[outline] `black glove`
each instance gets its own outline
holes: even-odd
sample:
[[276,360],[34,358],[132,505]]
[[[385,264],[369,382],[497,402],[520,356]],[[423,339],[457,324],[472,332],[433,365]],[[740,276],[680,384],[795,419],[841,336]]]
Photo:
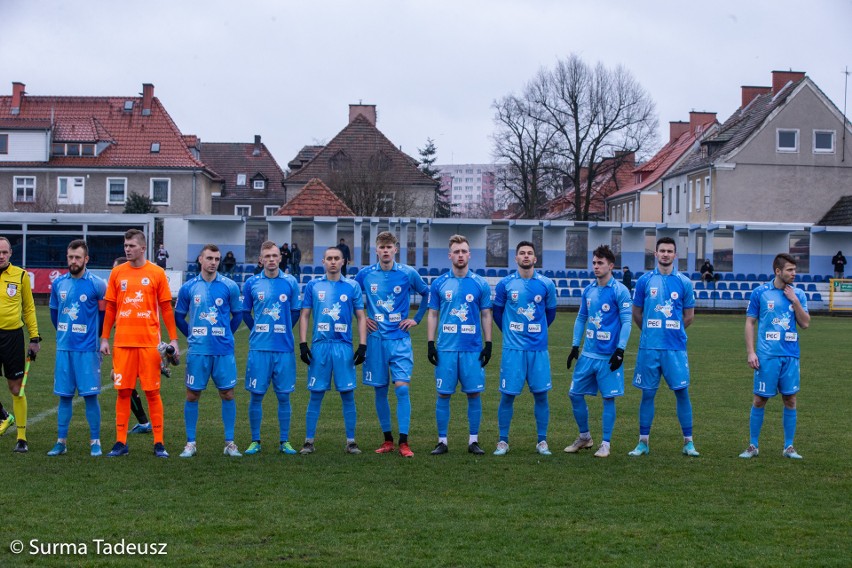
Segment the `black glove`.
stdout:
[[34,351],[30,350],[28,352],[28,356],[31,362],[36,360],[36,354]]
[[300,358],[306,365],[310,365],[312,361],[312,354],[306,342],[302,342],[299,344],[300,352]]
[[486,366],[490,360],[492,353],[492,342],[490,341],[485,342],[485,346],[482,350],[479,357],[479,361],[482,367]]
[[365,362],[366,354],[366,345],[359,345],[357,349],[354,354],[353,361],[354,365],[359,365]]
[[620,348],[617,348],[610,359],[610,370],[615,371],[622,366],[624,357],[624,350]]
[[579,355],[579,346],[573,346],[571,351],[567,359],[567,369],[570,370],[572,365],[573,361],[578,359]]
[[438,353],[436,349],[434,341],[428,341],[428,353],[427,357],[430,363],[434,366],[438,366]]

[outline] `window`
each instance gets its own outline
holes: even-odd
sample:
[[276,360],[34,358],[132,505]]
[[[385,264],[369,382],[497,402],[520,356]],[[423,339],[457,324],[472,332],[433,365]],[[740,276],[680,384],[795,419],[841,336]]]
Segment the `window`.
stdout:
[[810,272],[809,260],[810,258],[810,232],[794,232],[789,235],[789,253],[797,262],[797,272],[801,274],[805,274]]
[[508,267],[508,256],[509,250],[508,237],[508,226],[493,226],[486,229],[486,267]]
[[576,268],[585,269],[588,265],[588,257],[587,253],[588,247],[588,233],[585,231],[566,231],[566,245],[565,249],[566,253],[566,268]]
[[51,146],[51,154],[53,155],[60,156],[65,155],[65,145],[61,143],[52,143]]
[[713,238],[713,254],[712,263],[716,272],[729,272],[733,270],[733,247],[734,241],[732,232],[727,230],[723,231],[715,231]]
[[689,180],[688,185],[688,192],[687,196],[688,212],[692,212],[692,206],[693,186],[694,188],[693,180]]
[[675,212],[677,215],[680,211],[680,198],[681,194],[679,185],[677,185],[676,188],[675,210]]
[[127,178],[107,178],[107,203],[112,204],[123,204],[126,202],[127,184]]
[[246,186],[247,175],[244,173],[239,173],[241,174],[237,174],[237,179],[236,184],[238,187],[242,187]]
[[777,129],[777,152],[789,152],[793,153],[798,152],[798,145],[799,129]]
[[8,134],[0,134],[0,154],[8,154]]
[[818,130],[814,130],[813,141],[813,153],[827,153],[831,154],[835,153],[835,131]]
[[253,189],[257,190],[261,190],[265,189],[266,184],[265,180],[261,179],[258,179],[253,181]]
[[151,178],[150,197],[154,205],[169,205],[170,201],[170,178],[165,178],[163,179]]
[[83,204],[85,192],[85,178],[79,177],[59,177],[57,180],[57,203],[62,204]]
[[705,179],[705,189],[704,204],[705,208],[709,210],[711,199],[711,179],[708,175]]
[[14,202],[21,202],[30,203],[35,201],[36,181],[35,177],[14,177]]
[[86,156],[94,156],[95,154],[95,145],[93,144],[82,144],[81,147],[81,155]]
[[245,217],[249,217],[251,214],[251,205],[235,205],[234,214],[240,216]]
[[151,144],[150,151],[152,153],[159,153],[160,151],[160,143],[158,142],[154,142]]
[[80,144],[66,144],[66,156],[80,156]]
[[129,112],[132,111],[134,105],[134,101],[130,100],[125,100],[123,108],[125,112]]
[[700,212],[701,208],[701,179],[697,179],[695,182],[695,210]]
[[264,207],[264,215],[267,216],[274,216],[278,210],[280,208],[277,206],[273,206],[275,205],[269,206],[268,205]]
[[668,191],[668,215],[672,214],[673,192],[673,188],[669,186]]

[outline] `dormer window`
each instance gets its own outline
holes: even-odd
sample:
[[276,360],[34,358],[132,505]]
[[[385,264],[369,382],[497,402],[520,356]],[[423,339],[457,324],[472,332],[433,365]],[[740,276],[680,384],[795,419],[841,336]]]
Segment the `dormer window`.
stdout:
[[152,153],[159,153],[160,151],[160,143],[158,142],[154,142],[151,144],[150,151]]
[[266,184],[265,180],[261,179],[257,179],[253,181],[253,189],[257,190],[261,190],[265,189]]
[[236,185],[239,187],[244,187],[246,186],[247,174],[243,173],[238,173],[237,176],[236,181]]

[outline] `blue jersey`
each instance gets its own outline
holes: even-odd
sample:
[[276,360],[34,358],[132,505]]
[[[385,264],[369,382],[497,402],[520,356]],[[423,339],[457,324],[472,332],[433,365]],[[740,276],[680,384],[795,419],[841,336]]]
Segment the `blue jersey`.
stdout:
[[438,328],[437,349],[441,351],[478,351],[482,349],[481,311],[492,307],[490,286],[484,278],[469,270],[463,278],[456,278],[452,272],[445,273],[434,280],[430,288],[429,301],[429,308],[438,312]]
[[681,273],[675,270],[670,275],[662,275],[656,267],[652,272],[646,273],[636,281],[633,299],[634,306],[643,309],[642,328],[639,349],[677,350],[686,351],[687,337],[683,320],[683,309],[694,309],[695,301],[692,282]]
[[253,313],[254,325],[250,331],[249,346],[250,350],[285,352],[294,352],[294,343],[291,311],[300,312],[302,304],[299,298],[299,285],[294,277],[279,270],[276,277],[270,278],[261,272],[249,278],[243,286],[243,311]]
[[48,308],[57,311],[56,349],[64,351],[99,351],[99,302],[104,299],[106,291],[106,282],[86,269],[80,278],[74,278],[69,272],[53,280]]
[[506,306],[502,318],[503,344],[504,348],[528,351],[545,351],[548,347],[548,329],[545,309],[556,309],[557,302],[555,285],[552,280],[535,271],[530,279],[525,279],[515,272],[500,281],[496,287],[493,305],[500,307]]
[[232,313],[241,318],[242,312],[239,289],[234,281],[217,273],[213,281],[207,282],[200,275],[187,281],[179,290],[175,311],[177,319],[188,315],[188,337],[189,353],[199,355],[225,355],[234,353],[234,338],[230,326]]
[[361,269],[355,277],[363,292],[368,316],[376,322],[378,335],[384,339],[398,339],[408,335],[408,332],[400,329],[399,324],[402,320],[407,319],[410,306],[410,295],[412,291],[421,295],[420,308],[413,319],[419,324],[427,307],[428,287],[418,273],[410,266],[394,262],[390,270],[382,270],[380,263]]
[[[773,281],[760,286],[752,291],[746,316],[758,320],[756,353],[759,357],[768,356],[790,356],[798,358],[800,353],[794,308],[791,302],[785,296],[783,290],[776,288]],[[805,311],[808,312],[806,294],[800,289],[794,288],[795,293]]]
[[324,342],[352,343],[352,327],[353,315],[356,310],[364,310],[363,296],[359,285],[354,279],[342,278],[337,281],[331,281],[324,276],[318,279],[311,280],[304,289],[303,308],[312,310],[313,320],[312,344]]
[[632,313],[632,305],[629,292],[625,286],[611,277],[605,285],[599,286],[596,279],[584,289],[577,318],[575,322],[572,345],[579,346],[581,339],[584,335],[583,353],[593,358],[609,358],[617,348],[625,349],[630,336]]

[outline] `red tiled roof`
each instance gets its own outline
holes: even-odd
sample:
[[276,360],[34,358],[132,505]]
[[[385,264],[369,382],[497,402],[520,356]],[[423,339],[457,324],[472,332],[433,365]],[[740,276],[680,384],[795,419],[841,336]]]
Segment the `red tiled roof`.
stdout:
[[389,177],[397,183],[405,185],[416,184],[434,186],[436,182],[419,169],[415,160],[400,150],[373,124],[365,116],[359,114],[325,146],[317,152],[310,161],[290,175],[286,182],[305,183],[314,178],[329,179],[331,172],[330,160],[341,152],[353,163],[367,163],[381,153],[389,160]]
[[[3,128],[22,128],[53,123],[53,139],[58,141],[105,142],[109,144],[95,157],[50,156],[49,162],[3,162],[0,166],[48,166],[52,167],[173,168],[204,168],[204,164],[194,158],[179,130],[158,99],[153,97],[149,116],[142,116],[142,97],[31,96],[24,95],[18,115],[11,115],[12,96],[0,96],[0,115]],[[151,153],[151,146],[155,141],[161,145],[158,153]],[[132,111],[124,111],[125,101],[133,101]]]
[[[623,187],[632,184],[635,167],[635,156],[632,152],[624,156],[605,158],[599,164],[595,178],[592,182],[591,198],[588,213],[591,218],[602,217],[606,210],[605,200]],[[564,193],[551,200],[546,205],[542,219],[555,219],[564,218],[574,214],[574,195],[572,187],[567,187]],[[585,172],[581,177],[581,187],[585,188],[588,177]]]
[[314,178],[309,181],[292,200],[278,210],[274,215],[283,216],[322,216],[355,217],[353,211],[328,188],[320,179]]
[[[225,181],[224,190],[238,192],[245,191],[255,193],[260,190],[252,190],[252,180],[259,175],[267,180],[267,191],[281,190],[285,174],[269,151],[265,144],[261,143],[259,155],[254,155],[255,143],[216,143],[204,142],[201,146],[201,160]],[[236,183],[238,174],[246,174],[246,186],[237,186]],[[229,193],[230,197],[235,194]]]

